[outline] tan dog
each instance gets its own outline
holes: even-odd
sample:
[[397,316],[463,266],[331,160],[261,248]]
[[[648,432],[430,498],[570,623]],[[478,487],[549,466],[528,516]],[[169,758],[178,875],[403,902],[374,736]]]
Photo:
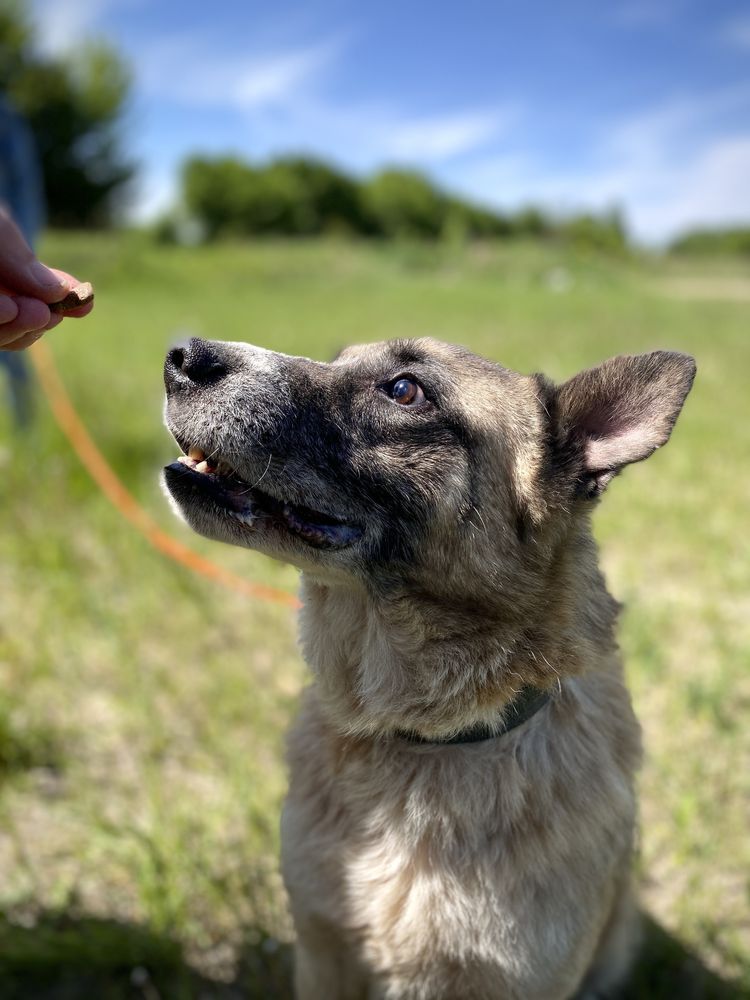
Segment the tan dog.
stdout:
[[590,528],[591,510],[613,475],[666,442],[695,375],[693,359],[668,351],[611,360],[556,387],[541,376],[523,377],[461,349],[429,340],[401,341],[348,349],[329,365],[240,345],[192,340],[166,359],[167,423],[187,455],[164,472],[167,488],[182,516],[202,534],[264,551],[303,568],[302,643],[315,678],[290,742],[291,786],[282,824],[283,868],[298,934],[296,988],[301,1000],[501,1000],[534,1000],[608,994],[625,976],[638,937],[629,880],[636,811],[633,782],[640,755],[639,730],[625,689],[614,634],[618,606],[605,589]]

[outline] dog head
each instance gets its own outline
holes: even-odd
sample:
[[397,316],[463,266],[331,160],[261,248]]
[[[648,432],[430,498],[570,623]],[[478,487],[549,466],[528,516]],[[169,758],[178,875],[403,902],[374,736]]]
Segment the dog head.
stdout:
[[556,387],[541,375],[523,376],[460,348],[428,339],[402,340],[345,349],[331,364],[287,356],[244,344],[192,340],[168,353],[165,368],[167,425],[186,454],[165,470],[165,486],[179,512],[196,531],[215,539],[253,548],[301,567],[308,579],[326,586],[345,583],[389,602],[407,598],[432,609],[421,632],[439,636],[442,623],[461,615],[466,628],[479,608],[484,626],[501,621],[506,636],[555,618],[550,609],[572,585],[564,573],[583,573],[581,561],[588,545],[588,513],[613,476],[666,442],[692,382],[696,366],[688,356],[670,352],[615,358]]
[[540,376],[525,377],[454,346],[427,339],[390,342],[346,349],[330,364],[279,354],[245,344],[193,340],[170,351],[165,364],[166,423],[186,455],[165,470],[166,489],[184,518],[197,532],[218,540],[258,549],[320,575],[351,574],[375,583],[441,576],[455,592],[453,579],[468,555],[476,554],[488,570],[515,553],[521,555],[551,517],[587,507],[626,464],[643,459],[666,441],[695,374],[692,358],[671,352],[616,358],[556,388]]

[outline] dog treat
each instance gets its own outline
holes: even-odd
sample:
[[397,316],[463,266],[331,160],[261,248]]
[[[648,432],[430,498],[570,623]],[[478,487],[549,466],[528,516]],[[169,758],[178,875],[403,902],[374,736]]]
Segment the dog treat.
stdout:
[[64,298],[57,302],[49,304],[49,308],[52,313],[63,314],[86,305],[93,301],[94,297],[94,293],[92,285],[87,282],[78,285],[70,290]]

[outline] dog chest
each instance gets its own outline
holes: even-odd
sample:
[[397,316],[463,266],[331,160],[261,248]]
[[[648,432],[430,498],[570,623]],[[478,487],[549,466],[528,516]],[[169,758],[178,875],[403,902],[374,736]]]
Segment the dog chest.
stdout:
[[[617,874],[627,862],[633,818],[633,799],[620,774],[594,778],[561,792],[554,772],[528,773],[528,762],[545,758],[536,747],[526,755],[510,742],[501,750],[453,747],[439,754],[408,749],[401,755],[390,750],[384,759],[351,748],[344,756],[327,753],[325,739],[313,740],[308,730],[302,755],[292,754],[292,784],[283,826],[284,872],[298,928],[323,923],[373,976],[391,981],[395,970],[424,984],[433,975],[443,983],[457,974],[508,983],[508,996],[557,996],[562,976],[571,978],[571,989],[591,955],[607,913]],[[463,980],[454,984],[452,997],[483,995],[480,980],[468,987]]]

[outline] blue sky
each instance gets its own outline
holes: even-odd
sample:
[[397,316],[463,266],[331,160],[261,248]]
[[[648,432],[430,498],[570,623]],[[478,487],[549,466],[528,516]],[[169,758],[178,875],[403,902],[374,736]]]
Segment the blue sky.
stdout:
[[86,34],[101,35],[114,41],[133,65],[135,84],[126,137],[142,168],[134,213],[146,219],[174,201],[179,163],[188,152],[234,152],[257,160],[279,152],[314,152],[359,173],[391,162],[424,167],[444,186],[505,209],[533,201],[561,211],[621,204],[637,237],[657,244],[689,225],[750,221],[750,3],[733,0],[570,0],[566,3],[465,0],[461,3],[327,0],[287,3],[128,0],[32,0],[43,48],[62,52]]

